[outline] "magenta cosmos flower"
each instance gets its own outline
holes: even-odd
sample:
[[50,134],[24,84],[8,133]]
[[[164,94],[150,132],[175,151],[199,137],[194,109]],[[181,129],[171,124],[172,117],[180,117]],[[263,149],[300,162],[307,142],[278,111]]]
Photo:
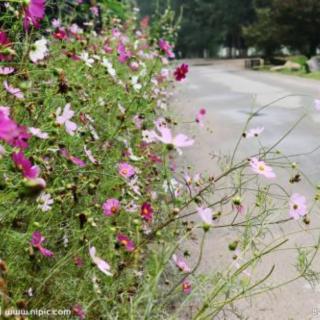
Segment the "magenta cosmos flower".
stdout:
[[20,171],[22,171],[23,176],[25,177],[30,184],[30,186],[35,186],[39,187],[44,188],[46,187],[46,183],[44,179],[40,178],[40,168],[37,166],[32,164],[30,160],[26,157],[22,151],[17,152],[13,153],[12,158],[15,164]]
[[110,216],[114,215],[118,213],[120,209],[120,204],[119,200],[111,198],[112,199],[108,199],[103,205],[103,207],[104,215],[109,216]]
[[152,207],[151,204],[147,203],[143,203],[143,205],[141,207],[141,215],[144,220],[148,222],[152,221],[154,212]]
[[301,217],[306,215],[307,213],[307,211],[306,198],[300,194],[294,193],[291,197],[289,203],[290,210],[289,211],[289,216],[296,220],[297,220]]
[[37,248],[42,255],[47,257],[51,257],[55,254],[49,250],[43,247],[42,244],[46,240],[39,231],[35,231],[32,235],[32,238],[31,243],[33,247]]
[[72,313],[81,320],[84,320],[86,316],[85,312],[80,304],[77,304],[72,307]]
[[60,154],[65,158],[72,162],[74,164],[82,168],[86,166],[86,163],[82,160],[74,156],[72,156],[66,148],[62,148],[61,150],[60,148]]
[[118,167],[118,171],[121,176],[125,178],[129,178],[133,177],[136,173],[136,171],[134,167],[127,163],[120,163]]
[[186,280],[183,281],[182,285],[182,289],[184,293],[185,294],[187,295],[191,293],[192,289],[192,286],[190,281],[186,279]]
[[40,28],[40,21],[44,18],[45,14],[45,0],[25,0],[26,4],[24,8],[24,19],[23,24],[25,31],[28,31],[31,23],[36,29]]
[[117,237],[117,242],[124,246],[126,250],[126,251],[131,252],[135,250],[135,245],[133,241],[129,239],[126,235],[122,234],[118,234]]
[[186,78],[186,76],[189,71],[189,66],[186,64],[182,64],[181,66],[177,67],[174,73],[175,78],[177,81],[181,81]]
[[175,55],[172,50],[172,46],[165,40],[164,39],[160,39],[159,42],[159,46],[162,51],[164,51],[168,58],[174,58],[175,56]]
[[13,147],[17,147],[21,149],[24,149],[28,147],[28,141],[31,137],[26,127],[20,126],[11,119],[10,118],[10,109],[6,107],[0,107],[0,139],[4,141]]
[[198,123],[201,127],[205,127],[204,126],[203,120],[206,114],[206,109],[202,108],[201,108],[198,113],[196,117],[196,123]]
[[183,272],[187,273],[191,272],[191,270],[186,261],[181,257],[179,257],[174,254],[172,257],[173,260],[178,269]]
[[12,60],[12,56],[11,43],[6,33],[2,31],[0,31],[0,61],[10,61]]
[[272,171],[274,170],[263,161],[258,160],[258,159],[254,157],[250,159],[250,165],[252,170],[256,173],[265,177],[269,179],[277,177],[276,176],[276,174]]
[[121,42],[119,42],[117,49],[118,55],[118,59],[121,64],[126,63],[127,61],[131,56],[131,52],[126,49],[125,45]]
[[12,158],[15,164],[19,170],[21,170],[25,178],[30,179],[34,179],[38,178],[40,171],[39,167],[35,165],[34,166],[28,158],[26,158],[26,157],[22,151],[14,153],[13,152]]

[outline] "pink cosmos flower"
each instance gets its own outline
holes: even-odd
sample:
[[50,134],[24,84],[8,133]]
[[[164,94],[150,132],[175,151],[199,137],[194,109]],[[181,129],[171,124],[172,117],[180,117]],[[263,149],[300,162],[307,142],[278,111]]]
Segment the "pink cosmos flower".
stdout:
[[74,135],[76,130],[77,130],[77,124],[71,121],[70,121],[74,115],[74,111],[72,110],[71,109],[71,104],[69,103],[65,105],[63,112],[62,111],[60,107],[57,109],[56,114],[57,114],[56,123],[60,125],[65,125],[66,130],[68,134],[72,136]]
[[159,128],[160,136],[155,132],[153,132],[153,136],[160,141],[165,144],[172,145],[179,150],[179,148],[192,146],[194,144],[194,140],[189,138],[185,135],[183,134],[179,134],[175,137],[172,136],[172,133],[170,129],[165,127],[161,127],[163,128]]
[[120,38],[122,35],[121,31],[117,28],[113,28],[112,31],[112,36],[115,38]]
[[183,272],[187,273],[191,272],[191,270],[186,261],[181,257],[179,257],[174,254],[172,257],[172,258],[176,265],[179,270]]
[[159,42],[159,46],[162,51],[164,51],[168,58],[174,58],[175,56],[175,55],[172,50],[172,46],[165,40],[164,39],[160,39]]
[[69,30],[72,34],[73,35],[77,37],[79,34],[83,33],[83,29],[79,27],[76,23],[74,23],[68,28]]
[[148,222],[152,221],[154,212],[152,207],[151,204],[144,202],[141,208],[141,215],[144,220]]
[[0,31],[0,61],[10,61],[12,60],[12,56],[11,43],[6,33],[2,31]]
[[129,66],[132,71],[136,71],[139,70],[139,63],[135,61],[134,61],[130,63]]
[[144,119],[139,115],[135,115],[133,118],[133,121],[137,129],[142,129],[142,127]]
[[111,216],[117,214],[120,210],[120,201],[116,199],[112,198],[110,199],[108,199],[103,205],[103,209],[105,217],[106,216]]
[[186,78],[186,76],[189,71],[189,66],[186,64],[182,64],[181,66],[177,67],[174,73],[175,78],[177,81],[181,81]]
[[112,274],[110,271],[111,268],[109,264],[104,260],[97,256],[96,255],[96,251],[95,247],[90,247],[89,249],[89,253],[91,258],[93,262],[98,268],[98,269],[106,275],[108,276],[112,276]]
[[108,53],[108,54],[113,52],[113,49],[110,45],[110,41],[107,39],[104,44],[103,48],[106,53]]
[[46,0],[28,0],[28,4],[24,9],[24,19],[23,24],[25,31],[28,31],[31,23],[36,29],[40,28],[40,21],[44,18],[45,14],[45,4]]
[[122,63],[122,64],[127,62],[127,61],[131,56],[131,54],[129,50],[128,52],[123,42],[120,42],[118,45],[117,51],[119,56],[118,57],[119,62]]
[[202,108],[201,108],[198,113],[196,117],[196,122],[202,127],[204,127],[203,120],[206,114],[206,109]]
[[3,83],[5,90],[12,95],[16,97],[16,98],[20,100],[24,99],[24,95],[20,89],[18,88],[16,88],[8,84],[7,80],[6,79]]
[[291,197],[289,203],[290,210],[289,211],[289,216],[296,220],[297,220],[301,217],[306,215],[307,213],[307,211],[306,198],[300,194],[294,193]]
[[118,171],[121,176],[128,179],[132,177],[136,174],[136,171],[134,167],[127,163],[120,163],[118,167]]
[[42,130],[38,128],[36,128],[30,127],[29,130],[32,135],[39,138],[40,139],[48,139],[49,136],[48,133],[40,131]]
[[94,157],[91,150],[89,150],[85,145],[84,147],[84,151],[89,160],[94,164],[97,164],[98,162]]
[[24,149],[28,147],[28,139],[32,136],[27,132],[27,128],[23,126],[20,126],[13,121],[9,116],[10,116],[10,109],[6,107],[0,107],[0,139],[4,141],[10,145],[14,147],[17,147],[21,149]]
[[168,128],[168,124],[165,118],[161,117],[159,118],[154,122],[157,129],[160,130],[163,128]]
[[246,133],[246,137],[249,138],[257,137],[264,131],[264,127],[259,127],[251,129]]
[[0,67],[0,75],[7,75],[12,74],[15,70],[14,68],[10,67]]
[[186,280],[183,281],[182,285],[182,289],[184,293],[184,294],[188,295],[190,294],[192,290],[192,286],[190,281],[186,279]]
[[95,17],[99,16],[99,8],[96,6],[92,6],[90,9],[91,13],[95,16],[97,16]]
[[169,70],[164,68],[165,69],[163,69],[159,72],[161,73],[157,75],[156,78],[159,83],[161,83],[169,78],[170,73]]
[[24,177],[31,180],[34,180],[38,178],[40,174],[40,168],[37,166],[32,164],[30,160],[26,157],[22,151],[20,151],[12,154],[12,158],[14,162],[18,169],[22,171]]
[[86,163],[82,160],[74,156],[70,155],[70,154],[66,148],[62,148],[61,150],[60,148],[60,154],[67,159],[76,165],[82,168],[86,166]]
[[117,241],[122,245],[125,247],[126,251],[131,252],[135,250],[135,245],[133,241],[129,239],[126,235],[122,234],[118,234],[117,237]]
[[72,307],[72,313],[81,320],[84,320],[86,316],[85,312],[80,304],[77,304]]
[[209,208],[199,207],[198,206],[197,211],[200,217],[206,225],[212,225],[212,220],[213,214],[211,209]]
[[53,20],[52,18],[51,24],[53,28],[57,28],[61,26],[61,21],[58,19],[54,18]]
[[250,159],[250,165],[252,170],[256,173],[265,177],[269,179],[277,177],[276,176],[276,174],[272,171],[274,170],[263,161],[258,160],[258,159],[254,157]]
[[54,253],[47,249],[42,246],[42,243],[46,240],[39,231],[35,231],[32,235],[32,238],[31,243],[33,247],[37,248],[42,255],[47,257],[51,257],[54,256]]

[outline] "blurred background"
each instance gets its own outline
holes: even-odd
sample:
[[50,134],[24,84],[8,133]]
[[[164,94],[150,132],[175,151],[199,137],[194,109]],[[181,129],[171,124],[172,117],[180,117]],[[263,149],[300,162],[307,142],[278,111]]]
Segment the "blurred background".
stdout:
[[180,58],[210,57],[235,58],[253,56],[260,56],[271,61],[276,55],[299,55],[309,58],[317,54],[320,41],[320,0],[314,0],[191,0],[136,0],[141,10],[141,16],[147,16],[152,17],[168,15],[177,22],[181,22],[180,26],[176,25],[177,30],[169,30],[177,36],[176,53]]

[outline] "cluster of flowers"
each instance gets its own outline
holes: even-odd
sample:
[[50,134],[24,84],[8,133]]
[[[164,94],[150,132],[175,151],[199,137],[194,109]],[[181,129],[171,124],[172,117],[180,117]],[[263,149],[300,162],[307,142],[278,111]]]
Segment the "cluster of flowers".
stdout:
[[[67,27],[58,19],[52,19],[47,38],[42,37],[34,41],[28,51],[28,56],[33,66],[42,66],[50,57],[51,44],[57,41],[61,46],[61,55],[70,62],[78,64],[87,73],[96,68],[104,70],[116,86],[123,88],[124,92],[140,96],[146,95],[144,88],[151,85],[150,94],[156,102],[158,109],[156,113],[162,113],[166,106],[166,86],[161,85],[174,79],[179,82],[186,79],[189,69],[188,64],[181,64],[172,73],[168,67],[169,61],[175,57],[172,44],[161,38],[154,47],[149,46],[146,31],[149,22],[143,19],[142,30],[135,31],[133,41],[119,24],[108,30],[107,36],[99,36],[91,31],[101,41],[94,44],[83,45],[70,49],[67,44],[76,42],[83,44],[87,36],[86,31],[75,23]],[[141,189],[142,179],[147,180],[139,168],[139,161],[146,159],[152,164],[163,164],[163,160],[157,150],[166,150],[170,155],[170,170],[175,171],[174,157],[170,154],[175,151],[181,155],[184,148],[194,145],[195,140],[182,133],[175,134],[173,127],[168,119],[160,117],[150,124],[139,112],[132,116],[122,104],[118,103],[116,111],[121,114],[117,117],[122,121],[130,114],[130,122],[138,133],[141,143],[138,148],[139,154],[135,155],[130,138],[125,131],[123,138],[119,133],[122,126],[112,137],[124,144],[123,158],[117,162],[117,176],[131,193],[130,201],[119,194],[104,198],[98,205],[100,214],[105,216],[106,221],[113,221],[122,215],[123,211],[137,214],[146,234],[150,234],[157,215],[157,203],[152,203],[159,196],[150,188],[144,193]],[[39,128],[29,127],[15,121],[10,107],[0,105],[0,139],[6,146],[0,146],[0,155],[5,156],[10,149],[12,161],[21,173],[27,186],[42,191],[37,199],[38,207],[44,212],[50,212],[56,201],[46,189],[50,189],[50,181],[41,177],[40,167],[33,163],[34,159],[26,156],[30,151],[30,145],[32,137],[42,140],[50,139],[50,134]],[[88,131],[95,142],[100,140],[100,132],[95,127],[95,120],[87,113],[81,112],[78,118],[81,123],[77,122],[77,111],[72,100],[55,110],[53,120],[58,131],[66,135],[66,140],[79,138],[81,133]],[[23,103],[26,99],[27,93],[11,85],[11,77],[18,73],[17,64],[11,64],[16,58],[15,48],[7,33],[0,30],[0,61],[4,63],[0,68],[0,76],[4,76],[3,87],[9,101]],[[174,178],[164,181],[163,188],[164,193],[172,193],[175,198],[179,198],[185,191],[195,195],[203,184],[201,174],[196,174],[192,177],[185,173],[183,184]],[[45,14],[45,0],[30,0],[22,5],[22,19],[24,30],[28,33],[31,28],[39,29]],[[72,150],[63,144],[59,144],[57,155],[79,170],[91,164],[99,167],[100,160],[82,140],[82,146],[87,162],[74,155]],[[134,255],[141,244],[131,231],[118,229],[113,240],[127,256]],[[105,275],[112,277],[116,271],[109,262],[98,255],[90,238],[87,254],[93,265]],[[29,240],[31,245],[41,256],[54,259],[58,254],[55,250],[51,251],[43,246],[48,234],[43,230],[44,235],[38,230],[34,230]],[[289,207],[289,216],[296,220],[307,214],[306,197],[295,192],[290,198]],[[173,254],[173,260],[179,271],[185,274],[181,289],[186,294],[190,294],[192,286],[190,274],[194,273],[183,258]],[[248,163],[253,173],[273,180],[277,175],[265,161],[253,156]],[[213,210],[207,205],[198,205],[196,211],[206,232],[213,226]],[[192,121],[201,128],[205,127],[206,108],[200,108]],[[147,64],[151,61],[161,62],[161,70],[155,74],[151,74],[151,80],[147,77],[149,70]],[[248,138],[259,137],[265,131],[263,127],[251,129],[243,135]],[[245,209],[240,198],[235,197],[232,203],[237,213],[244,213]],[[85,319],[85,313],[81,304],[77,303],[73,308],[74,314],[81,319]],[[125,68],[125,72],[131,76],[124,81],[119,75],[120,68]],[[84,266],[83,258],[77,256],[74,260],[76,266],[80,268]],[[95,6],[89,8],[93,16],[99,15],[99,7]],[[107,152],[113,143],[105,140],[102,146]],[[61,80],[61,91],[66,90],[67,85]],[[105,102],[102,97],[98,103],[105,107]],[[78,0],[77,5],[82,6],[82,1]]]
[[[129,68],[131,75],[131,85],[134,92],[143,92],[144,78],[148,72],[146,61],[159,60],[163,66],[168,65],[170,59],[175,57],[172,45],[164,39],[160,39],[154,48],[149,47],[145,33],[141,31],[136,31],[136,42],[133,46],[130,38],[121,30],[121,26],[112,28],[110,36],[104,39],[102,48],[88,46],[79,52],[63,49],[62,54],[74,61],[90,69],[96,67],[104,68],[117,85],[126,88],[126,84],[118,75],[116,66],[113,58],[116,54],[118,63]],[[38,208],[45,212],[51,211],[55,201],[51,194],[43,191],[50,188],[50,181],[42,178],[40,167],[34,163],[33,157],[28,158],[26,154],[31,153],[30,144],[32,137],[43,140],[52,139],[50,132],[45,132],[38,128],[26,126],[15,121],[13,115],[14,107],[0,106],[0,140],[7,145],[0,145],[1,157],[9,153],[17,169],[21,171],[26,186],[41,192],[37,199],[39,204]],[[86,39],[85,31],[75,23],[65,27],[60,19],[52,19],[51,27],[45,31],[50,33],[46,38],[42,36],[34,41],[28,48],[28,57],[32,65],[42,67],[51,57],[50,46],[55,41],[60,41],[63,48],[67,47],[63,43],[80,42]],[[19,88],[12,85],[16,75],[20,72],[17,62],[18,57],[14,43],[10,38],[8,31],[0,30],[0,63],[0,76],[6,77],[3,81],[3,88],[7,95],[7,100],[12,101],[12,105],[18,102],[23,104],[28,98],[28,93]],[[180,154],[182,148],[191,146],[195,141],[182,134],[174,135],[166,122],[160,119],[155,122],[155,129],[143,130],[145,126],[143,118],[138,114],[133,117],[133,121],[137,129],[141,130],[144,148],[149,145],[162,143],[172,150],[177,150]],[[153,87],[153,97],[158,101],[157,105],[161,108],[165,108],[165,89],[160,88],[162,84],[172,78],[179,82],[185,79],[188,72],[188,65],[182,63],[173,73],[167,68],[163,68],[150,80]],[[41,30],[41,23],[45,16],[46,0],[31,0],[22,3],[21,17],[24,30],[28,34],[33,28]],[[55,125],[71,137],[77,137],[81,128],[75,119],[76,112],[71,101],[55,111]],[[144,198],[140,190],[139,169],[128,162],[120,161],[118,165],[118,174],[128,186],[139,198]],[[142,201],[139,206],[134,200],[125,205],[125,212],[139,212],[146,229],[151,228],[155,212],[151,201]],[[34,230],[31,236],[30,244],[43,256],[49,258],[53,258],[58,254],[44,247],[47,235],[45,231]],[[95,246],[90,245],[88,255],[95,266],[108,277],[113,275],[112,268],[108,262],[98,256]],[[109,198],[102,205],[102,211],[105,216],[110,218],[119,215],[123,206],[121,199]],[[118,232],[115,241],[129,253],[133,253],[139,245],[123,232]],[[61,146],[58,151],[59,155],[80,168],[88,166],[85,161],[71,154],[66,146]],[[87,114],[81,113],[80,118],[81,123],[88,129],[95,140],[99,140],[99,136],[94,127],[94,120]],[[124,141],[126,148],[126,156],[133,161],[138,161],[142,159],[134,155],[128,141]],[[74,304],[73,313],[81,319],[85,319],[85,313],[81,304]],[[83,145],[84,152],[90,162],[97,165],[99,162],[87,146]],[[206,111],[202,108],[194,121],[202,126]],[[150,153],[147,158],[153,163],[162,163],[161,159],[158,155]],[[95,6],[90,8],[93,17],[99,15],[99,8]],[[83,266],[82,258],[78,257],[75,262],[78,267]],[[125,116],[127,110],[119,104],[119,112]],[[170,188],[174,186],[177,196],[179,187],[174,185],[175,181],[171,181]],[[187,283],[183,283],[183,289],[187,293]],[[77,5],[82,5],[82,1],[77,0]],[[6,7],[11,11],[11,3]],[[149,132],[150,139],[145,138]],[[145,22],[144,29],[149,26]],[[168,190],[168,184],[163,190]]]

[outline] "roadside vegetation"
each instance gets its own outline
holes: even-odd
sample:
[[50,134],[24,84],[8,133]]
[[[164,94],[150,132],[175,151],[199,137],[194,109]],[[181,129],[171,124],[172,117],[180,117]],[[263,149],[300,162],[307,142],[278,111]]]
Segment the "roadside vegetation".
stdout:
[[[234,153],[213,160],[219,169],[214,176],[177,166],[177,158],[183,156],[183,151],[196,143],[197,131],[206,128],[206,110],[202,107],[188,122],[194,129],[194,136],[188,137],[175,126],[181,119],[172,117],[170,98],[174,85],[183,85],[190,68],[186,63],[174,65],[174,41],[177,35],[177,16],[168,8],[153,21],[138,18],[138,10],[131,2],[105,1],[57,1],[31,0],[0,3],[0,141],[0,235],[0,295],[2,312],[22,312],[20,319],[33,318],[27,313],[37,309],[68,309],[72,319],[198,319],[211,319],[223,312],[233,312],[232,306],[237,300],[264,293],[288,283],[268,284],[277,265],[276,259],[266,274],[256,275],[255,270],[266,258],[283,250],[292,250],[296,253],[289,266],[295,266],[295,275],[289,282],[302,278],[313,283],[319,278],[314,262],[320,246],[315,226],[313,242],[307,248],[292,242],[293,234],[309,233],[310,219],[318,210],[319,190],[313,185],[314,199],[308,199],[296,188],[304,174],[288,155],[281,152],[280,145],[306,115],[302,115],[289,131],[271,145],[263,145],[264,127],[251,127],[251,121],[259,112],[266,111],[273,103],[252,111],[240,137],[235,137]],[[228,267],[221,265],[211,274],[199,274],[198,269],[204,255],[204,245],[209,232],[214,233],[216,228],[229,228],[236,239],[225,247],[232,253]],[[271,226],[291,223],[293,232],[269,237]],[[252,144],[254,151],[243,159],[237,156],[243,142]],[[198,255],[191,258],[185,244],[196,239],[199,246]],[[279,171],[285,172],[288,182],[283,185],[276,179]]]

